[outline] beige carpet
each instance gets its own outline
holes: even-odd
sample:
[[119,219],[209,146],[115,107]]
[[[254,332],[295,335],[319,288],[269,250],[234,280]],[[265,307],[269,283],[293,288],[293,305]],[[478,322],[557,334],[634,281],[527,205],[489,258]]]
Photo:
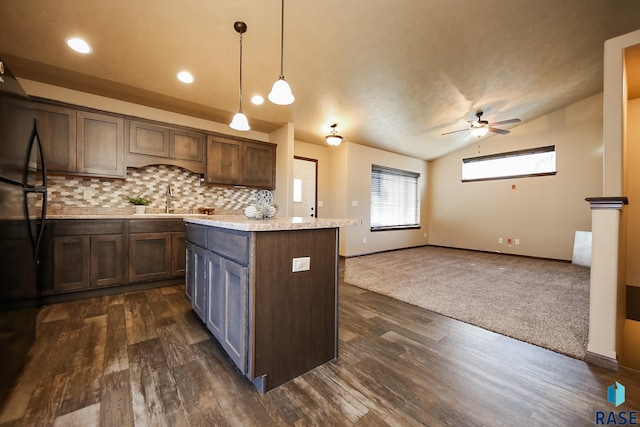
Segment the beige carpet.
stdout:
[[581,359],[585,356],[588,334],[589,287],[590,269],[565,262],[472,251],[427,246],[345,259],[345,282],[416,305],[423,308],[505,335]]

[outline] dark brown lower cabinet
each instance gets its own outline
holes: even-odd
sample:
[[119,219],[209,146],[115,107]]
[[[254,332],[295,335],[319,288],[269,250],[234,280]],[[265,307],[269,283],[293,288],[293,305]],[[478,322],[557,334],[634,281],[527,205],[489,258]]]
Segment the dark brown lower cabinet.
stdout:
[[171,246],[172,250],[171,263],[171,276],[181,276],[185,274],[186,270],[186,241],[184,232],[172,232],[171,235]]
[[156,281],[165,283],[169,280],[184,278],[186,267],[186,255],[185,226],[182,219],[154,219],[142,220],[136,219],[90,220],[78,219],[60,220],[56,219],[47,221],[47,235],[44,253],[50,254],[42,261],[42,287],[44,295],[50,295],[133,284],[152,284]]
[[90,269],[90,236],[61,236],[54,238],[54,289],[57,291],[77,290],[89,287]]
[[124,265],[123,239],[123,235],[106,235],[102,236],[91,236],[90,281],[90,286],[107,286],[119,284],[123,282],[123,263]]
[[128,280],[131,283],[147,281],[164,280],[170,278],[184,277],[186,261],[185,252],[185,225],[182,220],[170,219],[132,219],[129,223],[129,257]]
[[79,290],[91,287],[114,285],[122,283],[123,275],[123,235],[98,235],[96,236],[62,236],[54,238],[54,290],[61,291]]
[[154,280],[166,278],[171,275],[171,234],[167,233],[141,233],[139,234],[131,234],[129,238],[129,281],[133,282],[147,280]]

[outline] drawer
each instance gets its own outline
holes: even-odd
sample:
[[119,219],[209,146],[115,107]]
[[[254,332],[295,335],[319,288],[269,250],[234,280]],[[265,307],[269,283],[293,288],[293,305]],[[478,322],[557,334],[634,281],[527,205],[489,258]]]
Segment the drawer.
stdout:
[[188,223],[186,226],[186,240],[191,243],[202,248],[206,248],[207,234],[207,227],[205,226]]
[[51,227],[54,236],[89,235],[120,234],[124,234],[124,221],[122,220],[83,219],[77,220],[70,220],[59,219],[55,220],[47,220],[46,224]]
[[207,248],[212,251],[217,253],[225,257],[236,261],[243,265],[248,265],[249,261],[250,233],[239,231],[229,230],[213,227],[207,227]]
[[130,220],[130,233],[134,234],[137,233],[150,233],[173,232],[185,232],[185,222],[181,219],[150,219]]

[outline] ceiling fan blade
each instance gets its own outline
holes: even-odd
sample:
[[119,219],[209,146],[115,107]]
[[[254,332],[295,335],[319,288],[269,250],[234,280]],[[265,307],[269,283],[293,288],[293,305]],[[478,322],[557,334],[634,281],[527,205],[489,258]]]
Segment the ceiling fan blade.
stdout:
[[496,125],[500,125],[514,123],[518,123],[522,121],[518,118],[514,118],[514,119],[503,120],[503,121],[494,122],[490,124],[491,126]]
[[453,131],[444,133],[440,134],[442,135],[446,135],[459,132],[468,131],[470,130],[468,129],[461,129]]
[[507,130],[490,127],[489,130],[490,132],[497,133],[503,135],[509,134],[511,132]]

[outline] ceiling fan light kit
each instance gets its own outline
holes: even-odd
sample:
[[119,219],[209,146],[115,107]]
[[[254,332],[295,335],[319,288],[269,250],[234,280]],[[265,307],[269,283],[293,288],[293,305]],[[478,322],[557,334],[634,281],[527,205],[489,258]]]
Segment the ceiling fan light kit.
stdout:
[[510,133],[510,131],[493,127],[496,125],[512,124],[521,122],[520,118],[516,118],[490,123],[486,120],[482,120],[483,111],[479,109],[475,114],[478,120],[468,121],[470,127],[465,129],[461,129],[441,134],[442,135],[446,135],[459,132],[469,131],[471,135],[479,138],[485,135],[489,132],[505,135]]
[[281,47],[280,70],[279,78],[275,82],[270,93],[269,92],[268,99],[273,103],[279,105],[289,105],[294,102],[295,98],[289,85],[286,81],[284,76],[283,67],[284,37],[284,0],[282,0],[281,5]]
[[245,34],[247,27],[245,23],[240,21],[234,23],[234,30],[240,34],[240,56],[239,79],[239,112],[235,114],[229,126],[233,129],[240,131],[246,131],[250,130],[247,117],[244,114],[242,110],[242,37],[244,32]]
[[489,132],[489,128],[485,127],[472,127],[470,131],[471,135],[477,137],[481,137],[485,135]]

